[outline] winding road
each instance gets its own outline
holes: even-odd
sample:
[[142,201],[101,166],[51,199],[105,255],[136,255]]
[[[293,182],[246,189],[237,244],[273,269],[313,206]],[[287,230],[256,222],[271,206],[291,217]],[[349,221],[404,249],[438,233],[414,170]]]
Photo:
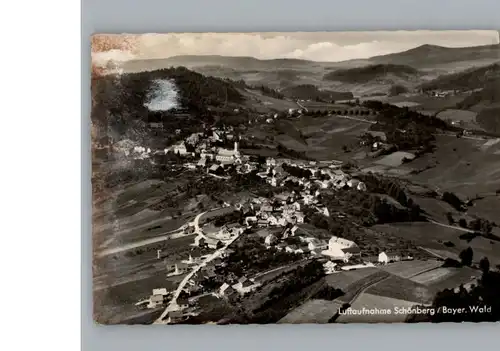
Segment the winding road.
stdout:
[[169,322],[163,321],[169,312],[178,310],[177,300],[180,294],[189,280],[202,268],[206,266],[209,262],[220,256],[239,236],[238,234],[228,242],[227,242],[225,246],[217,250],[209,256],[197,266],[193,267],[192,271],[181,281],[168,305],[162,314],[153,324],[166,324]]
[[206,238],[201,229],[199,225],[199,219],[208,211],[205,211],[197,215],[193,221],[194,222],[188,222],[184,224],[178,228],[171,231],[167,232],[163,235],[157,237],[146,239],[128,244],[122,245],[117,247],[106,249],[98,253],[96,257],[103,257],[114,254],[152,244],[164,241],[166,240],[178,238],[186,236],[193,235],[193,234],[183,234],[183,228],[190,223],[194,223],[195,229],[195,234],[200,235]]
[[449,225],[427,218],[429,222],[440,226],[457,230],[468,233],[475,233],[475,231],[473,230],[457,226]]
[[97,256],[99,258],[126,251],[138,248],[144,246],[172,239],[188,236],[194,234],[183,234],[181,227],[172,231],[168,232],[164,235],[148,239],[146,239],[136,242],[119,246],[117,247],[106,249],[98,253]]

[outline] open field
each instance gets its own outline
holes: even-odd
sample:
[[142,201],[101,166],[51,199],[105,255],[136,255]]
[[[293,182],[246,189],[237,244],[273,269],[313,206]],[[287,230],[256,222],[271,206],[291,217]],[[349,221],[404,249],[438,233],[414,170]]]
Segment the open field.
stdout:
[[[478,262],[481,258],[486,256],[492,264],[500,264],[500,242],[492,241],[483,237],[477,237],[468,242],[459,238],[465,232],[452,228],[439,226],[432,223],[418,222],[412,223],[395,223],[380,225],[376,225],[372,227],[375,230],[412,241],[416,245],[433,250],[435,249],[449,252],[455,256],[468,247],[472,248],[474,253],[473,262]],[[451,247],[447,247],[441,244],[450,240],[455,246]]]
[[420,274],[418,274],[411,277],[410,276],[410,280],[414,281],[414,282],[426,285],[434,284],[432,283],[443,280],[451,274],[450,269],[451,268],[446,268],[440,267]]
[[462,101],[466,95],[464,94],[458,94],[454,96],[440,97],[436,97],[430,96],[423,94],[412,94],[414,95],[406,96],[402,95],[400,96],[390,97],[386,99],[386,102],[393,104],[397,104],[402,103],[406,104],[410,103],[412,104],[411,109],[432,114],[437,113],[445,109],[454,108],[458,102]]
[[435,166],[418,174],[414,174],[407,176],[410,180],[433,187],[437,187],[442,191],[454,191],[458,196],[469,197],[474,197],[478,194],[484,193],[493,192],[500,188],[500,155],[496,155],[494,146],[483,151],[481,148],[487,141],[483,140],[460,139],[453,136],[436,136],[438,148],[434,153],[428,154],[418,158],[411,162],[411,167],[418,169],[422,169],[430,164]]
[[409,278],[421,273],[431,270],[442,265],[442,262],[435,260],[419,261],[416,260],[412,261],[404,261],[392,263],[385,265],[379,266],[380,269],[402,278]]
[[[370,286],[387,278],[389,274],[376,268],[364,268],[358,270],[336,273],[329,275],[325,278],[328,285],[335,288],[341,289],[345,294],[335,300],[341,303],[349,303],[359,294]],[[345,274],[347,273],[353,273],[351,274]]]
[[438,249],[431,248],[425,247],[426,248],[421,248],[430,254],[432,256],[439,259],[446,260],[447,258],[459,261],[459,255],[456,253],[448,251],[448,248],[443,248],[442,250]]
[[465,110],[452,109],[448,109],[438,113],[437,117],[441,119],[445,120],[449,119],[454,121],[473,122],[475,122],[475,118],[477,114],[476,112]]
[[[263,125],[249,129],[246,133],[256,138],[254,140],[266,140],[266,138],[270,138],[289,149],[300,152],[305,152],[308,157],[319,160],[329,160],[333,159],[344,160],[348,160],[352,157],[352,153],[346,153],[342,148],[346,146],[353,151],[359,147],[359,136],[368,130],[370,124],[364,122],[331,115],[315,117],[309,116],[302,116],[298,118],[284,121],[279,126],[280,134],[276,135],[269,125]],[[276,156],[276,150],[251,150],[242,149],[242,152],[252,154],[259,154],[265,156]]]
[[299,108],[295,102],[288,100],[283,100],[274,98],[264,95],[258,90],[240,89],[240,93],[246,98],[246,105],[251,108],[255,108],[258,112],[265,113],[274,110],[287,110],[291,108],[294,109]]
[[166,275],[158,271],[157,275],[144,279],[135,281],[98,291],[94,291],[93,296],[95,309],[94,310],[95,318],[102,322],[109,320],[119,323],[136,316],[143,310],[133,305],[140,300],[148,297],[152,293],[152,289],[164,287],[168,290],[174,290],[174,282],[166,280]]
[[[197,214],[187,207],[182,211],[175,211],[171,209],[153,210],[152,207],[159,202],[164,201],[166,196],[178,186],[183,184],[188,180],[183,177],[177,181],[169,183],[155,180],[149,180],[137,183],[130,183],[109,192],[107,198],[101,200],[94,205],[93,222],[93,244],[95,249],[114,247],[131,243],[142,240],[160,237],[179,228],[193,218]],[[179,202],[180,209],[187,204]]]
[[491,196],[486,197],[480,200],[475,201],[473,206],[468,209],[468,214],[486,219],[490,221],[495,222],[500,226],[500,193],[499,195]]
[[367,130],[368,130],[368,126],[366,123],[344,119],[337,118],[336,120],[322,126],[322,132],[311,136],[307,141],[309,148],[307,155],[319,160],[324,160],[337,159],[343,161],[349,160],[351,157],[351,153],[345,153],[342,147],[355,148],[358,146],[359,136]]
[[395,152],[380,159],[374,162],[374,163],[385,166],[392,167],[396,167],[402,165],[405,159],[412,160],[416,156],[408,152],[404,152],[398,151],[400,152]]
[[394,105],[398,107],[404,108],[405,107],[415,107],[420,105],[420,103],[411,101],[403,101],[399,102],[395,102],[391,104]]
[[344,291],[348,290],[351,285],[360,280],[373,275],[380,271],[374,267],[373,268],[369,268],[347,271],[341,271],[341,272],[328,275],[325,279],[327,284],[332,287],[340,289]]
[[452,213],[454,218],[458,218],[464,214],[460,213],[448,203],[435,198],[418,196],[412,196],[413,201],[420,206],[423,211],[435,220],[444,223],[448,223],[447,213]]
[[452,289],[461,285],[462,284],[466,284],[481,276],[481,272],[467,267],[456,268],[452,267],[443,268],[441,267],[415,276],[410,279],[413,281],[428,286],[436,292],[446,289]]
[[285,324],[322,323],[327,323],[335,315],[342,304],[338,302],[318,299],[312,299],[291,311],[277,323],[281,324]]
[[[158,243],[144,246],[138,249],[102,257],[94,257],[94,278],[105,279],[107,286],[115,283],[118,277],[125,276],[130,278],[130,272],[136,270],[142,270],[150,265],[154,265],[154,269],[165,269],[165,263],[177,262],[178,260],[185,259],[190,254],[194,257],[201,254],[200,249],[189,246],[194,241],[194,235],[168,240]],[[157,249],[161,249],[161,258],[167,258],[167,261],[157,259]]]
[[375,295],[368,293],[362,293],[354,302],[351,306],[352,310],[361,311],[364,309],[373,310],[377,309],[382,310],[390,310],[391,314],[384,314],[380,313],[376,314],[346,315],[341,315],[336,321],[336,323],[396,323],[405,322],[407,315],[400,313],[395,313],[395,308],[409,308],[417,304],[414,302],[408,301],[382,296]]
[[431,302],[434,297],[434,293],[428,288],[425,285],[419,284],[410,280],[393,275],[386,279],[378,283],[366,290],[368,294],[383,296],[408,301],[412,301],[416,303],[422,303],[426,304]]

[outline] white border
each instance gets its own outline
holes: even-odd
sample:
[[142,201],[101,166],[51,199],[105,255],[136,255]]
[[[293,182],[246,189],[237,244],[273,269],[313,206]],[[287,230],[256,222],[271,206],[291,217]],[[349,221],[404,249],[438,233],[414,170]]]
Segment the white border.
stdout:
[[80,10],[78,1],[33,1],[3,3],[0,24],[2,28],[1,79],[2,102],[0,136],[2,168],[0,172],[2,213],[0,217],[2,287],[0,291],[2,332],[0,350],[76,350],[80,344],[80,298],[81,284],[78,271],[80,266],[80,177],[81,173],[80,154],[80,75],[79,24]]

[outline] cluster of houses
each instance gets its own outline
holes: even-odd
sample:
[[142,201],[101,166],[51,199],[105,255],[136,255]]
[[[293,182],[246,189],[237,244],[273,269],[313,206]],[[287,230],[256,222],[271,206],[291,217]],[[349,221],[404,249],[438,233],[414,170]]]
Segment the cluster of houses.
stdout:
[[301,203],[297,201],[296,195],[294,191],[275,195],[274,199],[260,198],[255,198],[248,202],[237,204],[235,208],[246,214],[251,214],[245,217],[245,223],[247,227],[255,226],[260,227],[275,226],[284,227],[290,224],[304,223],[304,215],[301,211]]
[[203,233],[198,233],[194,240],[192,246],[199,247],[205,247],[211,249],[218,249],[222,247],[227,242],[231,240],[242,233],[246,229],[237,223],[231,223],[225,225],[220,228],[209,226],[203,229]]
[[[194,156],[199,153],[200,158],[196,166],[205,166],[208,159],[209,160],[216,161],[223,165],[228,164],[240,164],[245,161],[248,161],[248,157],[243,156],[238,149],[238,141],[240,137],[235,135],[234,132],[233,127],[223,128],[223,129],[212,127],[209,134],[199,132],[191,134],[191,135],[173,146],[164,149],[165,154],[172,152],[181,156]],[[234,148],[230,149],[218,146],[223,141],[234,141]]]
[[220,298],[230,298],[236,296],[242,296],[253,291],[258,288],[262,284],[253,279],[249,279],[246,277],[241,277],[236,284],[223,283],[214,295]]
[[[341,189],[347,187],[354,188],[360,191],[366,191],[366,185],[362,182],[356,179],[352,179],[349,175],[340,169],[341,162],[333,161],[323,161],[319,162],[313,161],[302,161],[286,159],[282,159],[266,158],[266,170],[258,173],[258,176],[265,179],[267,183],[273,186],[283,186],[288,182],[292,182],[303,187],[304,191],[310,189],[315,184],[321,189],[326,189],[330,188],[337,189]],[[292,167],[311,172],[312,176],[308,178],[301,178],[288,174],[284,169],[284,164]]]

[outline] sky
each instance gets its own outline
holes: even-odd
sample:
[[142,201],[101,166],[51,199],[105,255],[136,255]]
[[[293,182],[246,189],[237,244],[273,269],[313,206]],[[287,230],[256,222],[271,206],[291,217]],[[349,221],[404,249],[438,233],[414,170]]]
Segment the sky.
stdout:
[[104,66],[109,60],[122,61],[166,58],[179,55],[211,55],[234,56],[249,56],[261,59],[288,58],[305,59],[315,61],[335,62],[356,59],[361,59],[403,51],[425,44],[429,44],[450,47],[465,47],[495,44],[499,44],[499,31],[471,30],[469,31],[383,31],[361,32],[299,32],[277,33],[178,33],[133,35],[129,34],[117,35],[97,35],[92,38],[92,60],[95,65]]

